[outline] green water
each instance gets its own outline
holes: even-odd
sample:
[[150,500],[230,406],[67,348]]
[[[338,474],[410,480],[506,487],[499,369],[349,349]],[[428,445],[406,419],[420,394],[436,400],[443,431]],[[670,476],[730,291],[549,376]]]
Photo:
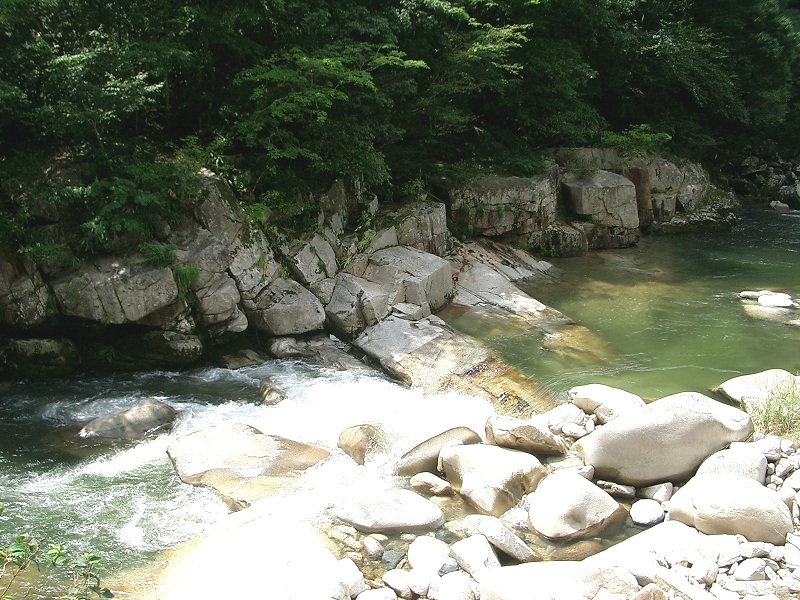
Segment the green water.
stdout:
[[482,334],[490,329],[467,316],[452,323],[459,329],[482,338],[510,362],[523,370],[561,398],[571,386],[598,382],[632,391],[650,400],[681,391],[705,391],[734,376],[776,367],[800,373],[800,327],[785,325],[785,319],[770,321],[749,316],[737,294],[743,290],[770,289],[800,295],[800,215],[780,215],[762,210],[745,213],[733,231],[646,238],[636,247],[624,250],[596,252],[584,257],[556,260],[550,281],[520,286],[533,297],[558,310],[585,327],[610,345],[603,359],[567,356],[543,348],[541,335],[531,331],[519,330]]

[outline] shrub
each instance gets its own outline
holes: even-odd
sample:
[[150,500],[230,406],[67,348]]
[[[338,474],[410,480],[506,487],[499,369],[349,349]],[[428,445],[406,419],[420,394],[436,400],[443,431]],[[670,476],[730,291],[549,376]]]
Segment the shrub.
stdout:
[[765,434],[774,434],[800,443],[800,388],[795,385],[777,386],[764,403],[748,403],[747,409],[753,421],[755,429]]

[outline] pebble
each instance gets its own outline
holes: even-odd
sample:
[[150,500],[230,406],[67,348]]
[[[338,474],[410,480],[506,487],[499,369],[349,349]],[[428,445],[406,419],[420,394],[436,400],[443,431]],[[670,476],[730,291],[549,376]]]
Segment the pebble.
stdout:
[[631,505],[630,514],[631,519],[634,524],[648,527],[656,524],[664,520],[665,512],[662,505],[658,501],[650,499],[639,499]]

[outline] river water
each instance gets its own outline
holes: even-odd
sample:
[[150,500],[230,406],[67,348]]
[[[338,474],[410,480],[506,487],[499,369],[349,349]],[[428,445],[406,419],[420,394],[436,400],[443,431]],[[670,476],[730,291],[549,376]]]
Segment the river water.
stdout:
[[[428,397],[369,372],[335,372],[295,361],[279,360],[241,370],[206,369],[180,373],[157,372],[44,382],[0,383],[0,500],[6,507],[0,519],[0,545],[18,532],[32,531],[73,549],[103,554],[109,571],[146,565],[162,550],[209,532],[229,511],[212,492],[180,483],[165,452],[169,442],[177,436],[221,422],[242,421],[268,433],[319,445],[331,452],[331,457],[304,475],[278,510],[300,512],[312,519],[321,518],[340,494],[359,485],[394,487],[400,482],[388,474],[396,457],[420,441],[450,427],[464,425],[481,432],[492,409],[488,402],[459,395]],[[597,253],[581,258],[556,260],[551,281],[534,283],[525,291],[586,327],[608,343],[605,353],[588,358],[565,355],[542,348],[542,335],[529,331],[502,331],[462,316],[454,325],[479,337],[558,396],[579,383],[607,383],[652,399],[683,390],[705,391],[733,376],[775,367],[800,372],[800,327],[750,317],[736,295],[743,289],[768,289],[800,293],[800,216],[753,211],[731,232],[644,239],[635,249]],[[148,396],[163,400],[180,411],[174,432],[137,445],[97,446],[75,444],[69,440],[76,427],[91,418],[129,407]],[[393,449],[359,468],[336,447],[339,433],[348,426],[369,422],[382,425]],[[288,392],[286,401],[270,408],[256,404],[260,380],[267,375]]]

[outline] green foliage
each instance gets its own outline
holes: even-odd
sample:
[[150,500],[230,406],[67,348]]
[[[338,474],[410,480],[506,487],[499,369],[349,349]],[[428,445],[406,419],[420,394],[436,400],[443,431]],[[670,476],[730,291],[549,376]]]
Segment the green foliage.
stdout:
[[603,145],[618,148],[623,156],[634,157],[654,156],[663,150],[664,145],[672,139],[671,135],[661,132],[652,132],[650,125],[646,124],[640,124],[631,126],[620,133],[605,132],[602,136]]
[[198,281],[200,273],[198,268],[192,265],[187,265],[181,264],[173,267],[173,274],[180,294],[185,297],[193,292]]
[[751,417],[756,431],[766,434],[774,434],[800,443],[800,391],[796,385],[779,386],[771,392],[765,403],[752,402],[747,404],[747,410]]
[[141,263],[147,266],[158,268],[172,266],[176,261],[176,257],[175,252],[178,248],[173,244],[165,245],[152,242],[146,242],[139,246],[139,250],[142,256]]
[[[0,545],[0,600],[16,600],[9,592],[21,574],[33,566],[40,568],[44,566],[51,569],[57,569],[66,574],[70,582],[58,597],[61,600],[91,600],[113,598],[113,593],[102,585],[98,570],[102,562],[100,557],[90,553],[82,553],[75,558],[59,545],[51,543],[30,533],[17,534],[7,545]],[[4,505],[0,504],[0,515]]]

